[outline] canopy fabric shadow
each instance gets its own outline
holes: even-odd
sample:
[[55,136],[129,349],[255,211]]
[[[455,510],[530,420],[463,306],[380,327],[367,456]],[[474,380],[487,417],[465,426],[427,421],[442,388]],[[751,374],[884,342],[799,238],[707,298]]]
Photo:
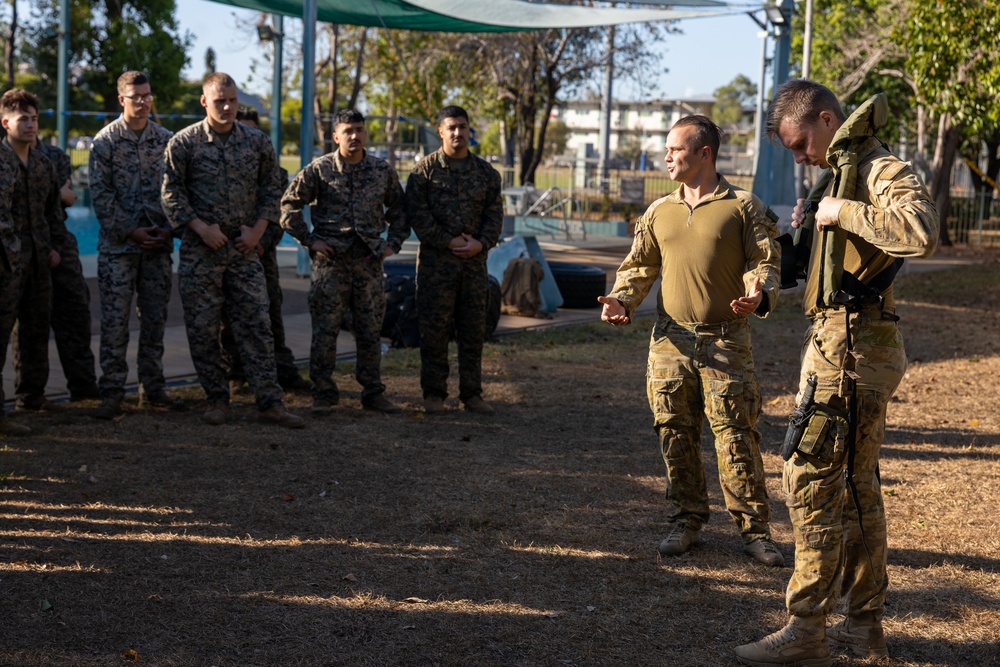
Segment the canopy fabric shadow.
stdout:
[[[507,32],[556,28],[578,28],[641,22],[674,20],[704,17],[733,13],[733,9],[715,0],[680,0],[668,4],[689,7],[702,7],[706,9],[614,8],[588,7],[572,5],[528,2],[520,0],[316,0],[318,21],[338,24],[437,32]],[[303,17],[303,0],[212,0],[219,3],[293,17]]]

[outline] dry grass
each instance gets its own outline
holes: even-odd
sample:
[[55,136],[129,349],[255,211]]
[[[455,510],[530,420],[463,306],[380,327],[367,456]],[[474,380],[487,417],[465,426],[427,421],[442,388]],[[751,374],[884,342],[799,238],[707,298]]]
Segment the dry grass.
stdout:
[[[111,424],[88,421],[73,408],[31,419],[43,433],[30,439],[0,440],[0,664],[21,666],[142,664],[172,666],[205,665],[734,665],[731,649],[783,624],[783,594],[789,571],[758,567],[743,556],[735,526],[724,512],[716,482],[710,485],[713,514],[702,545],[683,557],[662,562],[655,553],[663,528],[662,471],[642,388],[649,322],[624,330],[595,326],[509,337],[489,346],[485,364],[488,396],[500,409],[494,420],[456,411],[431,420],[414,411],[394,419],[361,412],[352,378],[341,378],[347,399],[332,417],[297,433],[255,424],[250,404],[240,407],[236,424],[201,428],[196,415],[131,413]],[[891,588],[886,626],[895,667],[1000,665],[1000,463],[997,399],[1000,264],[979,267],[904,278],[898,291],[912,365],[890,411],[882,468],[889,520]],[[803,321],[792,296],[769,320],[755,324],[756,353],[766,406],[762,424],[775,536],[791,559],[791,534],[781,496],[778,444],[792,400]],[[393,351],[385,360],[391,395],[413,409],[419,404],[416,353]],[[716,468],[706,447],[710,481]]]

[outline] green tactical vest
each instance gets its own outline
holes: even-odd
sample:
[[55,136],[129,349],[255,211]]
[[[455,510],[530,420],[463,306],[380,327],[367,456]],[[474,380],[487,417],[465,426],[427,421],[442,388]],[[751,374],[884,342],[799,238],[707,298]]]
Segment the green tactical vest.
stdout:
[[[830,169],[824,172],[809,194],[808,201],[818,202],[824,197],[832,178],[833,184],[831,196],[853,200],[857,182],[859,157],[855,149],[888,122],[888,103],[885,93],[879,93],[865,101],[840,127],[832,140],[826,156]],[[839,226],[825,228],[821,233],[817,249],[821,257],[817,306],[821,308],[840,307],[844,302],[842,284],[847,233]],[[810,247],[815,225],[815,213],[809,213],[795,234],[795,246],[803,243]]]

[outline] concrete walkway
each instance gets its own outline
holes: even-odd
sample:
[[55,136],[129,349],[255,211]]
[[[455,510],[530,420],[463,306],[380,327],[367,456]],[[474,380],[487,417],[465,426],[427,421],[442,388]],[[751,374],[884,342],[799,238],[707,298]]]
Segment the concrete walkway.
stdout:
[[[282,267],[283,309],[287,343],[301,364],[307,365],[311,335],[311,325],[307,302],[309,279],[296,276],[296,248],[280,248],[279,263]],[[617,268],[629,249],[631,240],[626,238],[589,236],[587,240],[569,241],[537,237],[547,260],[579,263],[597,266],[607,271],[609,287]],[[183,314],[175,283],[169,307],[168,324],[164,338],[165,348],[164,361],[165,375],[172,384],[196,382],[183,321]],[[503,335],[527,330],[569,326],[599,320],[600,308],[589,309],[560,309],[549,319],[501,316],[496,335]],[[92,348],[98,356],[100,316],[96,277],[96,255],[82,258],[92,296]],[[936,270],[977,263],[975,258],[942,257],[907,261],[900,274]],[[54,343],[50,341],[50,376],[48,386],[48,398],[59,400],[67,397],[64,378]],[[130,368],[128,383],[133,390],[137,381],[135,370],[138,323],[133,313],[128,359]],[[14,394],[11,354],[9,347],[3,373],[4,391],[10,410]],[[338,358],[349,359],[354,356],[354,342],[351,333],[341,333],[338,342]],[[401,253],[389,261],[415,261],[417,248],[416,241],[407,241]],[[655,313],[656,301],[651,294],[637,311],[642,315]]]

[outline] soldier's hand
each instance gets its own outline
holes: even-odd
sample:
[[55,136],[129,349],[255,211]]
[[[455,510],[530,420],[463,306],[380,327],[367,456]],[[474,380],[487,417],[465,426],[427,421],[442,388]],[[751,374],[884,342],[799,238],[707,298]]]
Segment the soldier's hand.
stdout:
[[71,180],[67,180],[66,182],[60,190],[60,200],[63,206],[68,207],[73,205],[77,198],[77,195],[72,188]]
[[188,223],[188,224],[200,237],[205,244],[213,250],[218,250],[226,245],[229,239],[222,233],[218,224],[207,224],[200,220],[196,219]]
[[59,265],[61,261],[61,257],[59,253],[55,250],[51,249],[49,253],[49,260],[50,268],[55,268]]
[[835,227],[839,225],[839,217],[840,209],[847,200],[840,198],[827,196],[820,201],[816,215],[816,223],[817,229],[821,230],[827,227]]
[[806,205],[806,200],[802,198],[799,198],[791,214],[791,226],[796,229],[800,227],[803,223],[806,215],[805,211]]
[[396,253],[391,246],[386,245],[382,252],[382,258],[385,259]]
[[616,299],[605,296],[600,296],[596,298],[603,306],[601,316],[602,321],[608,322],[615,326],[626,325],[630,323],[630,319],[624,306]]
[[463,234],[461,238],[465,240],[464,245],[452,248],[452,253],[457,256],[463,259],[467,259],[476,255],[482,251],[483,245],[481,242],[467,234]]
[[317,240],[313,242],[309,249],[316,253],[323,255],[328,258],[333,259],[334,257],[334,252],[332,248],[329,244],[322,240],[317,239]]
[[245,225],[241,225],[240,230],[240,234],[235,241],[235,245],[238,251],[245,255],[249,255],[256,250],[261,234],[256,232],[254,228]]
[[138,227],[127,234],[129,239],[135,242],[144,250],[154,250],[163,247],[168,238],[168,233],[154,226]]
[[736,314],[743,316],[749,315],[757,310],[763,298],[760,283],[760,278],[755,276],[754,281],[746,296],[736,299],[731,302],[731,307]]

